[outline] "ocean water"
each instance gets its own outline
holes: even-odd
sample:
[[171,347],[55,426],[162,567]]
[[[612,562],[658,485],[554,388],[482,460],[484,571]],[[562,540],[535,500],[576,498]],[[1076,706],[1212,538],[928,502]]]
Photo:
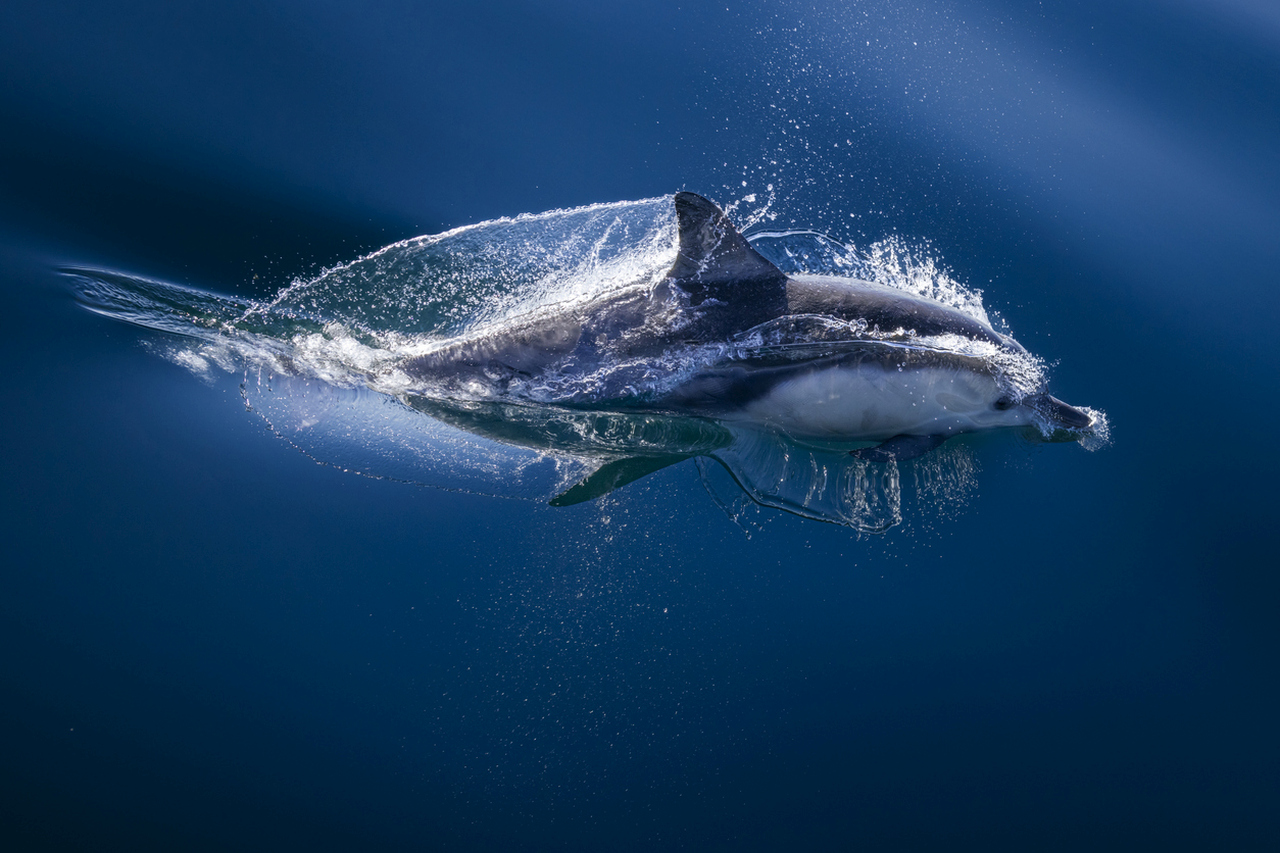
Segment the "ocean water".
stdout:
[[[8,3],[0,13],[0,275],[9,387],[3,422],[2,726],[0,831],[8,849],[331,849],[566,850],[1272,848],[1280,840],[1275,493],[1277,265],[1280,260],[1280,14],[1247,0],[1081,3],[1064,10],[1002,3],[630,4],[623,10],[564,0],[542,4],[223,4],[216,11],[159,4]],[[707,422],[653,422],[577,409],[421,402],[396,385],[395,363],[437,339],[660,273],[671,252],[669,196],[684,188],[715,198],[763,251],[805,269],[847,268],[981,312],[1035,353],[1055,395],[1105,415],[1109,436],[1052,443],[1010,430],[964,438],[889,470],[855,466],[847,454]],[[596,466],[639,449],[667,465],[595,498],[558,500]]]

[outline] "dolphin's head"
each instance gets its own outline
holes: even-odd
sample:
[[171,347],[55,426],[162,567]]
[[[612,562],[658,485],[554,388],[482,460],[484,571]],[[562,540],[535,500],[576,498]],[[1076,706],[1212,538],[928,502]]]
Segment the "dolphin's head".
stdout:
[[1048,394],[1042,385],[1038,391],[1020,393],[996,376],[978,371],[958,370],[945,375],[945,390],[937,393],[936,400],[951,413],[965,416],[972,429],[1031,426],[1036,428],[1047,441],[1075,441],[1097,424],[1089,411],[1074,407]]

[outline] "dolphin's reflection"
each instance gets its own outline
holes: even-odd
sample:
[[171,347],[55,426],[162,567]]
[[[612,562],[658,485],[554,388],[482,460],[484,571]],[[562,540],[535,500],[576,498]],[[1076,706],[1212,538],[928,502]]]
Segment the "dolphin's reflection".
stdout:
[[413,409],[451,427],[502,445],[529,449],[548,457],[565,457],[577,460],[584,475],[563,483],[549,501],[552,506],[567,506],[599,498],[661,469],[694,458],[702,481],[718,505],[736,520],[749,504],[869,532],[883,532],[903,521],[901,469],[910,466],[919,491],[952,499],[972,481],[972,461],[963,445],[907,463],[856,458],[849,450],[864,444],[822,445],[798,441],[766,428],[694,417],[647,413],[584,411],[496,402],[464,402],[412,397],[403,399]]

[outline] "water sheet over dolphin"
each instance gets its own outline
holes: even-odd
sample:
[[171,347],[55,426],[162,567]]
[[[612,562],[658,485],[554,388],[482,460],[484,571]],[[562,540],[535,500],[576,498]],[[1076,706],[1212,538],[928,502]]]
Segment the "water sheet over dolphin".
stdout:
[[1002,427],[1037,426],[1046,437],[1073,438],[1092,427],[1094,417],[1047,394],[1040,365],[1018,343],[983,320],[937,300],[859,279],[813,275],[787,275],[753,248],[715,203],[689,191],[674,195],[678,232],[677,259],[659,281],[636,283],[581,304],[549,309],[452,340],[401,365],[423,395],[431,397],[502,399],[692,415],[765,426],[800,439],[879,443],[853,452],[868,459],[904,459],[925,453],[955,434]]

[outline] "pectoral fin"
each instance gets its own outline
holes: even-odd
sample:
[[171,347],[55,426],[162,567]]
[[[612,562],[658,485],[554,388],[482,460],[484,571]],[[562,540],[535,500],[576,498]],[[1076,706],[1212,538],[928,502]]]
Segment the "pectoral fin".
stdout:
[[688,455],[663,455],[659,456],[631,457],[606,463],[584,479],[550,500],[549,505],[559,507],[568,506],[592,500],[668,466],[687,459]]
[[898,435],[873,447],[850,451],[850,455],[865,460],[883,462],[893,460],[906,460],[920,456],[940,446],[949,437],[944,435]]

